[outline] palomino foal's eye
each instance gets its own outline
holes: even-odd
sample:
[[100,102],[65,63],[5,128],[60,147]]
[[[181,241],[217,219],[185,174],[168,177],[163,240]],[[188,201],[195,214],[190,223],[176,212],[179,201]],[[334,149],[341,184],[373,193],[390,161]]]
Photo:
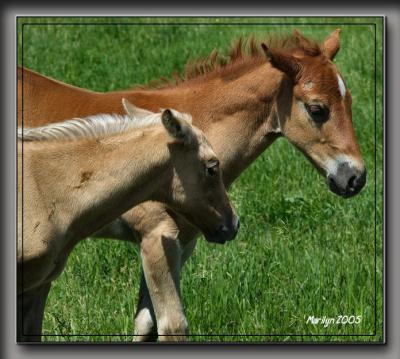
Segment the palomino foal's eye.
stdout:
[[315,123],[323,123],[327,121],[329,117],[329,112],[328,108],[325,107],[320,105],[314,104],[310,104],[312,105],[305,104],[306,109],[308,113]]
[[206,175],[207,177],[211,177],[215,176],[218,172],[219,164],[218,160],[217,160],[210,162],[206,164]]

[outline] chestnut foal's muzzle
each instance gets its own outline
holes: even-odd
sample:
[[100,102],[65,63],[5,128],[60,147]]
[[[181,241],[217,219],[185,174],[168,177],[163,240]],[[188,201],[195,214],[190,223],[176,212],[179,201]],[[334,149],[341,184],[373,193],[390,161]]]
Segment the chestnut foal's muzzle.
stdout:
[[366,170],[364,167],[361,171],[351,166],[347,161],[338,165],[337,170],[335,174],[330,174],[327,176],[327,180],[330,190],[336,194],[345,198],[351,197],[359,193],[364,186],[366,182]]

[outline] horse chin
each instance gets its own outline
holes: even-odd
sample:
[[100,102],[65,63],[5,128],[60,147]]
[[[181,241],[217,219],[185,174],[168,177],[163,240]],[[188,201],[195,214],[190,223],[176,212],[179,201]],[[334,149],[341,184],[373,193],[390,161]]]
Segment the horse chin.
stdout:
[[346,193],[345,191],[335,188],[331,188],[333,187],[329,186],[330,191],[340,197],[347,199],[352,197],[357,194],[355,193]]
[[236,235],[237,231],[238,230],[233,231],[229,231],[222,229],[226,227],[224,226],[220,228],[220,229],[213,233],[204,233],[204,235],[207,241],[211,243],[221,244],[225,244],[225,243],[234,239]]
[[224,244],[228,241],[222,237],[223,236],[215,235],[207,235],[205,234],[204,236],[207,241],[211,243],[222,244]]
[[327,183],[330,190],[332,192],[338,196],[346,199],[350,198],[358,194],[361,190],[361,188],[357,190],[353,191],[347,191],[344,189],[342,189],[335,185],[335,183],[330,182],[327,178]]

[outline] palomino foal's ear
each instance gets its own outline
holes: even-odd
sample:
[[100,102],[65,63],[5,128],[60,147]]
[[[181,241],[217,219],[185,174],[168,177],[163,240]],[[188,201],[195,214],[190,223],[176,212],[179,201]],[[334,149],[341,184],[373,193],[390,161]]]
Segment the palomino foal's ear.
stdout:
[[340,49],[340,29],[337,29],[329,35],[324,41],[322,45],[322,51],[323,55],[332,60]]
[[129,115],[132,119],[141,118],[154,114],[153,112],[140,108],[134,105],[125,98],[122,98],[122,104],[125,111],[127,115]]
[[271,65],[276,68],[283,72],[295,81],[301,69],[301,66],[299,62],[295,57],[285,53],[278,51],[272,50],[263,42],[261,45],[264,52]]
[[172,111],[167,109],[162,112],[161,119],[164,126],[173,139],[185,145],[190,145],[195,143],[196,136],[190,123],[182,116],[176,111]]

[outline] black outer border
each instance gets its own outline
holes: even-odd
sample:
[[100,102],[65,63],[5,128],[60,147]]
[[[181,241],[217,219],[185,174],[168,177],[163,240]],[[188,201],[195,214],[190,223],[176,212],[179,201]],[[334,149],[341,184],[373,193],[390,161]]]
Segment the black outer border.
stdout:
[[[288,22],[249,23],[237,22],[207,23],[186,22],[144,23],[118,22],[100,22],[96,23],[86,22],[70,22],[66,23],[48,22],[23,22],[22,27],[22,66],[24,66],[24,27],[36,25],[40,26],[47,25],[53,26],[57,25],[64,26],[103,26],[108,25],[113,26],[117,25],[136,26],[177,26],[181,25],[188,26],[234,26],[238,25],[259,26],[280,26],[285,25],[308,26],[339,26],[343,25],[350,26],[374,26],[374,155],[374,200],[375,204],[374,219],[374,290],[375,294],[374,309],[374,332],[370,334],[189,334],[188,337],[196,337],[200,336],[211,337],[260,337],[264,338],[277,337],[373,337],[377,335],[377,262],[376,258],[377,236],[377,134],[377,39],[376,23],[360,22],[334,22],[320,23],[316,22],[298,23],[288,21]],[[233,342],[213,342],[209,340],[202,342],[188,342],[188,344],[242,344],[246,345],[257,344],[350,344],[354,343],[371,344],[385,344],[385,327],[386,323],[385,312],[385,260],[385,245],[386,241],[385,230],[383,225],[382,232],[382,293],[382,341],[364,342],[365,341],[337,342],[291,341]],[[97,19],[142,18],[140,16],[35,16],[16,16],[16,31],[18,35],[18,20],[26,18],[30,19],[35,18],[47,19],[52,18],[93,18]],[[336,17],[343,18],[364,18],[363,16],[265,16],[227,17],[222,18],[235,18],[239,19],[250,18],[268,19],[273,18],[332,18]],[[47,334],[43,337],[95,337],[132,337],[132,334]],[[385,108],[385,89],[384,85],[385,63],[382,61],[383,70],[382,83],[382,127],[383,131],[382,148],[385,155]],[[385,16],[366,16],[365,18],[381,19],[382,23],[382,60],[385,52],[385,43],[386,25]],[[119,342],[86,342],[77,342],[83,344],[140,344],[142,343]],[[383,156],[382,186],[385,190],[385,165],[385,157]],[[385,204],[384,192],[382,195],[382,224],[384,225]],[[150,18],[159,18],[163,19],[182,18],[182,16],[161,17],[151,16]],[[71,342],[44,342],[35,344],[62,344]],[[220,18],[222,16],[208,17],[189,16],[192,18]],[[23,90],[22,92],[22,113],[24,113]],[[22,207],[24,202],[24,196],[22,191]],[[18,178],[18,165],[15,173]],[[24,118],[22,114],[22,128],[24,123]],[[22,145],[22,163],[23,161],[23,143]],[[22,238],[24,225],[22,221]],[[24,83],[22,73],[22,88]],[[16,214],[18,219],[18,204]],[[22,281],[23,279],[23,264],[22,266]],[[26,336],[36,336],[34,335],[22,334]],[[18,233],[18,225],[15,229]],[[23,176],[23,165],[22,167],[22,178]],[[18,63],[18,53],[16,59]]]

